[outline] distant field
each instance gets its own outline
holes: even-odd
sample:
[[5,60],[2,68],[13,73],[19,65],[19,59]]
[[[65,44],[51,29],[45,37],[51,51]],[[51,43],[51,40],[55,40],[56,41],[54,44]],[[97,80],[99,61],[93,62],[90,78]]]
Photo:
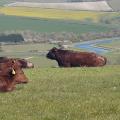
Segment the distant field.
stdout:
[[69,9],[74,10],[84,10],[99,11],[112,11],[112,8],[108,5],[106,1],[102,1],[90,2],[66,2],[62,3],[64,2],[56,3],[48,3],[32,2],[26,2],[22,1],[24,2],[20,1],[22,2],[16,2],[9,4],[5,5],[7,6],[11,6],[14,7],[18,6],[33,7],[47,8],[56,9],[60,9],[71,10]]
[[109,48],[117,49],[115,50],[120,49],[120,39],[117,41],[112,41],[112,43],[102,45]]
[[94,21],[98,21],[104,16],[109,16],[107,17],[115,15],[116,16],[120,14],[113,12],[97,12],[85,11],[81,11],[67,10],[51,9],[34,8],[24,7],[3,7],[0,9],[0,13],[2,14],[9,15],[19,16],[32,17],[42,18],[53,19],[71,20],[81,20],[81,21],[89,19],[90,20]]
[[17,31],[22,30],[27,30],[39,32],[47,32],[45,33],[54,32],[73,32],[81,34],[81,33],[92,32],[103,32],[108,31],[114,28],[110,26],[106,26],[97,24],[92,24],[92,23],[90,24],[78,22],[77,21],[59,20],[42,19],[30,18],[22,17],[8,16],[0,15],[0,31],[6,31],[13,30]]
[[12,2],[15,2],[15,0],[0,0],[0,6],[2,6],[6,4],[8,4]]
[[0,93],[0,119],[3,120],[119,120],[120,116],[120,66],[105,66],[107,67],[95,68],[64,68],[34,68],[36,69],[25,70],[25,73],[29,79],[29,83],[25,85],[17,85],[16,90],[10,93]]

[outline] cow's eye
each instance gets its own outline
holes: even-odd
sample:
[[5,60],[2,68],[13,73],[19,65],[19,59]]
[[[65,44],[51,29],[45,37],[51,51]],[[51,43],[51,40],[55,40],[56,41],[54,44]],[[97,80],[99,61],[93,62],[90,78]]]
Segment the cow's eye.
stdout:
[[14,65],[15,61],[15,60],[13,60],[12,62]]

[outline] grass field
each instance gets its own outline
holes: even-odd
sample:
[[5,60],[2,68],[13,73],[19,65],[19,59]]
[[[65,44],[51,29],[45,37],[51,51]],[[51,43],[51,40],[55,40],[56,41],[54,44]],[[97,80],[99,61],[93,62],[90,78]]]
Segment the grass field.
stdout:
[[1,103],[0,112],[0,119],[3,120],[119,120],[120,116],[120,89],[120,71],[119,66],[107,66],[100,68],[71,68],[67,69],[53,68],[40,68],[28,70],[24,70],[26,74],[30,80],[28,84],[24,85],[17,85],[16,91],[9,93],[5,93],[7,94],[0,93],[0,105]]
[[115,64],[113,65],[117,64],[115,65],[120,64],[120,40],[116,41],[113,40],[113,42],[108,44],[103,44],[99,46],[105,47],[110,49],[112,50],[105,55],[106,56],[108,60],[108,64]]
[[119,39],[116,41],[113,40],[111,43],[107,44],[103,44],[102,46],[109,48],[116,49],[120,49],[120,39]]
[[120,64],[120,39],[116,39],[118,40],[113,40],[111,43],[98,45],[98,46],[103,47],[110,49],[112,50],[106,54],[107,60],[108,58],[108,63],[111,64]]
[[11,16],[6,16],[0,15],[0,31],[8,31],[13,30],[17,31],[22,30],[27,30],[39,32],[47,32],[45,33],[52,32],[73,32],[81,34],[81,33],[92,32],[96,31],[97,32],[103,32],[108,31],[114,28],[110,26],[106,26],[97,24],[92,24],[92,23],[90,24],[71,21],[59,20],[41,19],[31,18],[27,18]]
[[[44,44],[39,43],[33,44],[34,43],[30,44],[26,44],[12,45],[2,45],[2,51],[0,52],[0,56],[5,56],[21,58],[31,58],[29,59],[28,60],[34,63],[35,67],[39,67],[43,68],[48,67],[53,67],[57,66],[57,62],[54,60],[50,60],[45,57],[45,56],[48,51],[49,50],[54,47],[59,47],[55,44],[46,44],[42,43]],[[96,45],[102,47],[108,48],[112,49],[107,53],[103,53],[104,56],[107,57],[107,64],[118,65],[120,65],[120,47],[119,40],[115,40],[114,42],[114,39],[112,43],[104,44],[102,44]],[[77,50],[83,51],[85,50],[79,49]],[[75,50],[76,50],[78,49],[73,49]],[[74,48],[70,48],[72,49]]]
[[49,49],[50,50],[52,47],[56,47],[56,45],[52,44],[23,44],[19,45],[3,45],[2,47],[2,51],[0,52],[0,56],[5,56],[19,58],[31,58],[27,60],[30,61],[34,63],[35,67],[39,67],[43,68],[52,66],[54,66],[52,67],[57,66],[57,62],[56,61],[52,61],[46,58],[45,55]]
[[[45,52],[55,46],[57,45],[49,44],[26,44],[24,45],[6,45],[2,46],[2,52],[0,52],[0,56],[18,57],[25,58],[32,57],[28,60],[36,64],[34,69],[23,70],[29,79],[29,83],[25,85],[17,85],[16,90],[12,92],[8,93],[0,93],[0,120],[120,120],[120,65],[116,65],[112,66],[107,65],[107,66],[99,68],[85,68],[87,67],[79,68],[52,68],[58,65],[55,61],[46,59],[45,54],[43,56],[40,51]],[[42,19],[21,17],[9,16],[0,15],[0,31],[6,31],[13,30],[17,31],[22,30],[28,30],[40,32],[75,32],[80,34],[87,32],[102,32],[109,31],[113,27],[96,24],[83,24],[78,21],[58,20]],[[112,62],[116,64],[116,60],[120,64],[120,50],[115,50],[112,48],[114,50],[106,55]],[[2,9],[4,14],[8,14],[10,15],[17,14],[17,16],[24,16],[18,14],[21,8],[13,9],[14,8],[9,9]],[[120,48],[119,42],[107,45],[107,47],[113,47]],[[33,16],[27,16],[30,17],[39,17],[36,8],[33,12]],[[30,8],[27,10],[22,9],[26,12],[21,13],[23,14],[32,13],[32,9]],[[93,17],[95,21],[98,20],[99,16],[95,15],[91,17]],[[40,12],[44,12],[44,18],[50,12],[46,11],[42,11]],[[0,5],[3,5],[5,1],[1,1]],[[89,19],[88,17],[84,17],[84,19]],[[50,11],[53,16],[56,12],[56,10],[54,14]],[[8,13],[12,11],[14,9],[13,13]],[[66,14],[70,11],[65,11],[67,12],[63,14]],[[57,13],[56,17],[60,17]],[[62,19],[65,19],[62,14]],[[70,19],[69,16],[65,16]],[[34,15],[36,11],[36,16]],[[82,19],[79,17],[80,21]]]
[[80,20],[82,21],[88,19],[96,22],[100,20],[103,16],[109,16],[107,17],[117,16],[120,14],[116,12],[97,12],[93,11],[95,12],[89,11],[81,11],[67,10],[51,9],[38,8],[22,7],[3,7],[0,9],[0,13],[7,15],[21,16],[28,17],[46,18],[47,19],[55,19],[70,20]]

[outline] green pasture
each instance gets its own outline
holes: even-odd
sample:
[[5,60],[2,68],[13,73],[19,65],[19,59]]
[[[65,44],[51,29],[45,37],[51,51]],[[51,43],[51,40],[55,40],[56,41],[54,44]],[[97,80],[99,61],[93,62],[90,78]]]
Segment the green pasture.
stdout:
[[37,68],[26,70],[25,69],[25,73],[29,79],[29,83],[24,85],[17,85],[15,91],[8,93],[0,93],[0,105],[1,103],[0,112],[0,119],[3,120],[119,120],[120,118],[120,66],[105,66],[107,67],[95,68],[49,68]]
[[[110,64],[117,64],[115,65],[120,64],[120,39],[114,40],[114,37],[111,43],[103,44],[98,45],[98,46],[103,47],[110,49],[110,51],[104,55],[107,57],[108,61],[107,63]],[[111,37],[111,39],[112,39],[112,38]]]
[[114,28],[109,26],[108,26],[95,23],[96,24],[90,23],[92,24],[87,23],[83,23],[76,21],[55,20],[43,19],[31,18],[19,17],[11,16],[7,16],[1,15],[0,18],[0,31],[13,31],[11,30],[17,31],[22,30],[20,31],[25,30],[27,30],[39,32],[49,32],[47,33],[52,32],[73,32],[81,34],[81,33],[92,32],[103,32],[108,31]]
[[[10,45],[2,45],[1,48],[2,51],[0,52],[0,56],[4,56],[20,58],[28,58],[28,61],[30,61],[34,63],[35,65],[35,67],[39,67],[43,68],[48,67],[55,67],[57,66],[57,62],[54,60],[50,60],[46,58],[46,55],[49,50],[54,47],[59,47],[55,44],[41,43],[28,43],[30,44],[26,44]],[[120,63],[120,47],[119,40],[113,40],[113,42],[112,43],[102,44],[96,45],[98,46],[108,48],[110,49],[110,51],[106,53],[103,53],[103,56],[107,57],[107,64],[110,65],[108,64],[115,65],[119,65]],[[81,49],[74,49],[76,51],[84,51]],[[73,51],[73,48],[71,48],[72,49]]]
[[55,46],[57,45],[45,43],[25,43],[27,44],[22,43],[24,44],[20,44],[16,45],[16,44],[11,45],[13,44],[9,45],[4,45],[2,46],[2,50],[8,52],[32,52],[37,51],[35,52],[39,51],[38,52],[42,51],[40,52],[45,51],[46,51]]
[[46,58],[46,55],[49,50],[54,47],[57,47],[57,45],[52,44],[38,43],[34,44],[36,43],[30,43],[28,44],[11,45],[2,45],[1,49],[3,50],[0,52],[0,56],[5,56],[19,58],[27,58],[29,62],[30,61],[33,62],[36,68],[37,67],[51,67],[49,66],[53,67],[57,66],[57,62],[56,61],[52,61]]
[[112,40],[112,42],[108,44],[103,44],[100,46],[108,47],[106,48],[119,49],[120,47],[120,38],[117,40]]

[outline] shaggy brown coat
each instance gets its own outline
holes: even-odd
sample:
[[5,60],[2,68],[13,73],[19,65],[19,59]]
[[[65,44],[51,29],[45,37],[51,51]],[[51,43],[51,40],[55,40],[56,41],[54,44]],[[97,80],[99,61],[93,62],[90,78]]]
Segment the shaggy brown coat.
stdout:
[[57,61],[59,66],[62,67],[85,67],[83,66],[89,67],[93,67],[104,66],[106,64],[107,60],[106,58],[102,56],[95,53],[87,52],[76,52],[69,50],[63,50],[55,48],[53,48],[48,52],[47,57],[48,58],[54,60],[56,60]]
[[[0,63],[0,68],[2,67],[2,72],[3,71],[10,67],[12,67],[15,71],[16,74],[14,76],[14,82],[15,80],[17,84],[23,83],[27,83],[28,81],[28,79],[25,75],[23,71],[21,66],[22,66],[20,62],[18,60],[12,59],[6,59],[4,62]],[[4,67],[5,65],[5,68],[1,66],[3,65]]]

